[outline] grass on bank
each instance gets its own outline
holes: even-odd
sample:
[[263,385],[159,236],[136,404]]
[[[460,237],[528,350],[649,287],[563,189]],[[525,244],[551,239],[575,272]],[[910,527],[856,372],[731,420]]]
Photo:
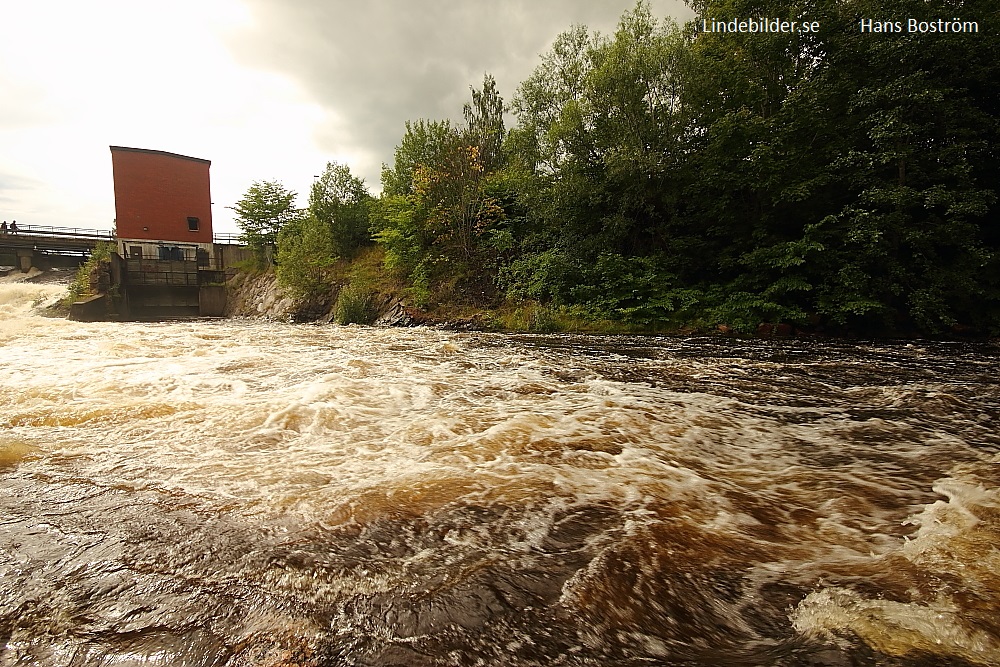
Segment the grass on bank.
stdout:
[[371,324],[380,316],[380,306],[405,291],[405,285],[398,277],[384,267],[384,254],[379,246],[360,249],[356,257],[351,260],[337,262],[332,271],[331,282],[340,285],[333,308],[334,321],[340,324]]
[[378,307],[380,301],[376,293],[364,285],[351,283],[340,289],[333,309],[334,321],[339,324],[360,324],[365,325],[372,324],[380,315]]
[[[475,328],[499,332],[624,334],[629,333],[671,333],[692,329],[684,324],[664,323],[660,326],[649,326],[598,317],[580,306],[555,306],[534,300],[505,298],[499,295],[489,296],[481,286],[477,289],[470,289],[454,276],[442,282],[410,285],[402,273],[385,268],[383,249],[377,246],[365,249],[354,260],[340,265],[338,269],[346,284],[352,288],[361,287],[381,296],[397,297],[426,314],[429,321],[448,323],[466,323]],[[349,298],[353,300],[359,297],[348,291]]]
[[506,300],[496,308],[486,311],[483,317],[487,328],[494,331],[540,333],[581,333],[604,334],[674,333],[680,331],[682,327],[671,326],[653,327],[627,323],[615,320],[595,317],[580,307],[553,306],[535,301],[518,301]]
[[463,324],[472,328],[500,332],[550,333],[569,332],[608,334],[677,332],[691,329],[670,323],[651,327],[598,317],[581,307],[554,306],[529,299],[512,299],[488,294],[482,289],[470,289],[454,276],[443,282],[413,285],[402,272],[385,267],[385,252],[379,245],[361,248],[352,259],[338,259],[322,273],[324,286],[317,286],[314,305],[305,300],[299,307],[319,319],[321,312],[329,312],[337,324],[371,324],[380,316],[383,308],[399,300],[421,312],[428,322]]
[[99,268],[102,262],[108,262],[116,247],[114,243],[106,242],[98,242],[91,255],[77,270],[68,288],[67,295],[62,302],[66,307],[79,300],[94,295],[93,282],[92,277]]

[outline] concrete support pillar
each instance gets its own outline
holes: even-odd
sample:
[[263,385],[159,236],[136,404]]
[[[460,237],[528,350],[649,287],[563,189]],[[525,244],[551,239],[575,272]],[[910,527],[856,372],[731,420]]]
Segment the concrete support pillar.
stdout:
[[33,265],[34,251],[31,249],[18,249],[17,252],[18,266],[22,272],[29,272]]

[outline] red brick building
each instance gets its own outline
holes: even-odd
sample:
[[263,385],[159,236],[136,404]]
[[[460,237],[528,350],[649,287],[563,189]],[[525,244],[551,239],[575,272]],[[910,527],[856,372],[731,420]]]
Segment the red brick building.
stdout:
[[214,247],[209,173],[210,161],[162,151],[111,146],[116,212],[116,228],[119,262],[118,276],[120,312],[134,317],[185,316],[221,316],[225,308],[225,288],[219,285],[226,279],[222,264],[222,249]]
[[211,161],[162,151],[111,146],[116,212],[116,230],[124,256],[130,248],[147,248],[173,244],[189,248],[200,247],[210,251],[213,238],[209,170]]

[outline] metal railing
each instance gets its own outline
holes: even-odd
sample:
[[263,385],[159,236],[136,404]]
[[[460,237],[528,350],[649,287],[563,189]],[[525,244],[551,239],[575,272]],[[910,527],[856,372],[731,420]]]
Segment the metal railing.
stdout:
[[128,281],[130,285],[157,286],[184,286],[195,287],[199,285],[198,273],[188,273],[164,271],[152,271],[134,272],[128,271]]
[[220,244],[231,244],[240,245],[244,244],[243,235],[238,233],[215,233],[213,237],[214,242]]
[[7,233],[14,235],[19,234],[37,236],[64,237],[69,237],[92,240],[104,240],[111,241],[115,238],[113,230],[103,230],[80,228],[63,227],[40,225],[22,225],[18,224],[16,232],[8,229]]
[[225,272],[220,263],[216,262],[215,258],[205,257],[196,260],[190,255],[182,259],[162,259],[131,257],[125,259],[124,266],[128,284],[135,285],[197,286],[203,283],[220,283],[225,281]]
[[[22,225],[18,224],[16,232],[8,229],[7,233],[13,235],[25,235],[55,237],[70,237],[91,240],[101,240],[112,241],[116,239],[115,231],[107,230],[39,225]],[[220,244],[242,245],[244,243],[242,233],[215,233],[212,242]]]

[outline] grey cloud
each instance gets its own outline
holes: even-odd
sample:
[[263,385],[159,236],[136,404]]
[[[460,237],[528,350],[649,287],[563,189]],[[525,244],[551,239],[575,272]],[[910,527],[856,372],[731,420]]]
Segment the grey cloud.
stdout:
[[[44,184],[40,181],[36,179],[26,177],[20,174],[0,172],[0,206],[7,207],[19,203],[25,191],[37,191],[43,189]],[[5,217],[9,217],[10,213],[4,212]]]
[[[469,85],[480,86],[484,73],[492,73],[504,98],[509,101],[519,83],[530,74],[556,36],[576,23],[604,33],[612,32],[621,14],[635,4],[630,0],[508,0],[503,2],[428,0],[374,0],[366,2],[335,0],[247,0],[259,27],[234,38],[233,49],[246,64],[279,72],[298,81],[318,103],[344,122],[324,128],[317,138],[323,150],[347,149],[368,155],[364,165],[351,165],[370,184],[377,187],[380,161],[390,162],[406,120],[460,118],[463,103],[469,99]],[[654,0],[650,5],[656,17],[689,18],[692,14],[680,0]],[[318,166],[303,165],[304,171]]]

